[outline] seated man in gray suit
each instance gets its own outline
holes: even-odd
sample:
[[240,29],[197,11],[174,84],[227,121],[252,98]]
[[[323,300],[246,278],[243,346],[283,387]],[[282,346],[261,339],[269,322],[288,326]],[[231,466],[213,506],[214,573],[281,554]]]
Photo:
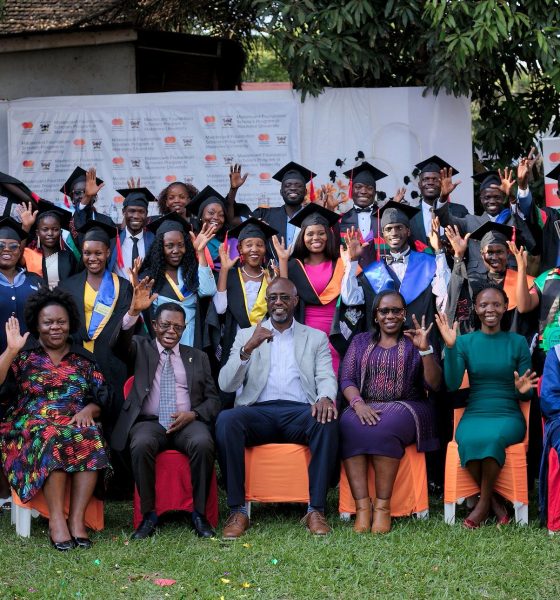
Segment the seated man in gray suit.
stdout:
[[297,291],[292,282],[284,278],[276,278],[269,284],[266,294],[269,319],[253,327],[239,330],[227,362],[219,374],[219,387],[226,392],[238,392],[233,409],[224,411],[219,415],[216,426],[218,456],[227,487],[227,501],[231,512],[223,531],[223,538],[234,539],[242,535],[250,525],[245,506],[245,470],[244,455],[245,447],[273,443],[292,443],[309,445],[312,457],[309,467],[309,484],[310,502],[303,522],[312,533],[323,536],[331,531],[324,515],[327,490],[335,467],[338,444],[337,410],[335,403],[337,385],[326,335],[320,331],[296,322],[293,315],[298,302]]
[[[185,327],[185,312],[180,305],[171,302],[158,305],[153,323],[156,339],[132,335],[133,328],[121,331],[116,349],[127,363],[129,374],[134,374],[134,385],[123,405],[110,439],[115,450],[122,451],[128,446],[130,450],[133,474],[140,498],[143,520],[132,536],[133,539],[143,539],[155,533],[157,522],[155,510],[155,462],[157,454],[168,449],[178,450],[188,456],[190,463],[194,510],[192,516],[193,528],[199,537],[209,538],[216,536],[205,516],[206,505],[214,464],[215,455],[211,427],[219,410],[220,402],[211,373],[209,359],[204,352],[179,343]],[[129,315],[137,318],[142,310],[147,309],[155,297],[149,294],[154,282],[145,277],[135,288]]]

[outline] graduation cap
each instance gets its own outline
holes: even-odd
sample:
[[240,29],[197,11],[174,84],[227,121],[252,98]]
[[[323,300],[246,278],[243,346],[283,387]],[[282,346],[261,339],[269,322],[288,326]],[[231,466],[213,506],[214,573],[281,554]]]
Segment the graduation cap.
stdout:
[[0,172],[0,196],[4,196],[8,201],[3,210],[3,214],[7,216],[11,215],[11,209],[13,205],[18,205],[23,202],[38,201],[38,196],[31,191],[23,182],[7,174]]
[[84,238],[83,241],[97,241],[105,243],[108,246],[110,246],[110,240],[117,237],[117,226],[110,217],[101,213],[95,213],[95,219],[90,219],[78,229],[78,232],[84,234]]
[[59,207],[55,204],[49,201],[42,199],[38,199],[38,214],[36,222],[37,224],[40,219],[51,216],[58,219],[62,229],[69,230],[72,217],[72,213]]
[[194,196],[187,206],[187,208],[192,214],[201,218],[204,210],[208,205],[216,203],[221,205],[225,214],[226,209],[225,205],[227,200],[211,186],[207,185],[204,189]]
[[323,225],[326,227],[332,227],[340,218],[339,214],[314,203],[309,203],[294,216],[289,223],[298,227],[303,227],[313,225]]
[[434,172],[439,173],[443,169],[451,169],[453,177],[460,172],[451,165],[437,155],[433,155],[427,159],[416,164],[415,166],[419,171],[419,173]]
[[420,212],[419,208],[411,206],[407,204],[400,203],[390,200],[383,207],[378,210],[381,217],[381,231],[388,224],[395,223],[402,224],[409,228],[410,225],[410,221],[416,214]]
[[507,247],[507,242],[514,240],[514,227],[489,221],[478,228],[471,234],[470,239],[480,241],[481,248],[484,248],[491,244],[499,244]]
[[289,179],[296,179],[301,181],[305,184],[310,183],[309,196],[312,203],[315,199],[315,191],[313,181],[313,179],[317,174],[313,172],[309,169],[292,161],[281,168],[278,172],[273,175],[273,179],[282,182]]
[[277,230],[269,225],[265,222],[254,217],[250,217],[239,225],[229,231],[228,236],[232,238],[235,238],[240,242],[245,239],[252,238],[258,238],[265,241],[274,236],[280,234]]
[[[64,196],[64,201],[67,206],[70,206],[67,196],[69,195],[72,196],[73,190],[75,185],[79,182],[86,180],[86,171],[82,168],[77,166],[72,173],[64,183],[60,189],[60,191]],[[100,178],[96,177],[96,183],[99,187],[103,182]]]
[[349,193],[349,197],[351,197],[351,191],[353,188],[353,184],[360,183],[368,185],[375,186],[377,181],[387,176],[388,175],[366,161],[362,161],[360,164],[355,166],[351,169],[342,173],[350,180]]
[[501,179],[498,172],[494,170],[491,170],[480,173],[475,174],[471,177],[480,184],[480,192],[494,185],[499,187],[501,184]]
[[557,165],[557,166],[553,168],[550,172],[545,175],[548,178],[550,178],[560,182],[560,164]]
[[190,230],[190,226],[186,220],[174,212],[171,212],[150,222],[146,227],[154,234],[158,235],[173,231],[178,231],[182,233],[185,233]]
[[123,209],[129,206],[136,206],[144,208],[148,211],[148,206],[149,202],[154,202],[157,200],[150,190],[144,187],[137,188],[125,188],[116,190],[120,195],[124,197]]
[[11,217],[0,217],[0,239],[15,240],[19,242],[27,238],[27,233],[22,229],[21,224]]

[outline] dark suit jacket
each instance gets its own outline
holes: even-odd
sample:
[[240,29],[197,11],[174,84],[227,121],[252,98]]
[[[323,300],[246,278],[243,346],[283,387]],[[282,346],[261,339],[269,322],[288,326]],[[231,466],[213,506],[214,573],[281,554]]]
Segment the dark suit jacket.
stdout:
[[[142,406],[149,394],[159,360],[159,356],[156,341],[142,336],[132,336],[131,330],[121,332],[116,348],[117,353],[125,360],[129,375],[134,375],[134,384],[131,391],[125,400],[112,433],[111,444],[115,450],[122,451],[126,446],[130,430],[140,414]],[[220,401],[211,372],[209,360],[205,353],[189,346],[180,345],[180,353],[186,372],[189,392],[192,409],[198,413],[200,420],[209,425],[213,423],[220,409]]]
[[[427,245],[429,244],[425,231],[422,210],[410,220],[410,225],[412,242],[419,241]],[[449,202],[449,210],[452,216],[459,218],[465,217],[468,213],[467,207],[460,204]],[[421,209],[422,199],[419,208]]]
[[[155,239],[155,235],[150,231],[144,228],[143,237],[145,251],[145,255],[147,255],[153,242]],[[108,269],[113,272],[117,261],[117,257],[116,244],[113,239],[111,242],[111,255],[108,262]],[[121,246],[124,242],[126,238],[126,229],[120,229],[119,235]]]

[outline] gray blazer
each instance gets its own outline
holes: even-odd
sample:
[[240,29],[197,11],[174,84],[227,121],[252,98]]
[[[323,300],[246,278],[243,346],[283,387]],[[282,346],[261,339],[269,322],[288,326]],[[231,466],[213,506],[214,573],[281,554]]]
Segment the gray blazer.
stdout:
[[[294,321],[294,336],[295,356],[299,369],[301,383],[309,404],[314,404],[319,398],[327,397],[334,401],[337,394],[337,381],[333,370],[331,355],[326,334],[319,330],[306,326]],[[270,344],[265,342],[253,351],[248,362],[243,365],[240,356],[240,350],[251,337],[255,326],[238,331],[227,362],[221,370],[219,376],[219,387],[225,392],[234,393],[243,385],[243,389],[235,401],[235,406],[251,405],[256,402],[265,387],[271,367],[270,360]],[[270,324],[268,319],[263,325]]]

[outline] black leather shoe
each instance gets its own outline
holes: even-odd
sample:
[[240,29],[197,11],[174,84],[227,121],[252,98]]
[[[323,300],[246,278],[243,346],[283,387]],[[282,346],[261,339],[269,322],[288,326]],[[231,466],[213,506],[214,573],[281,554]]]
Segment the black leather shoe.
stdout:
[[67,540],[62,542],[56,542],[50,537],[50,541],[52,546],[58,551],[64,552],[67,551],[74,549],[76,546],[74,539]]
[[130,539],[138,540],[147,538],[155,534],[156,530],[156,524],[150,519],[144,518],[138,527],[132,535]]
[[217,535],[205,517],[197,514],[192,514],[192,521],[193,527],[197,536],[204,538],[213,538]]
[[76,547],[84,549],[90,549],[93,545],[93,543],[89,538],[75,537],[74,536],[73,540],[75,543]]

